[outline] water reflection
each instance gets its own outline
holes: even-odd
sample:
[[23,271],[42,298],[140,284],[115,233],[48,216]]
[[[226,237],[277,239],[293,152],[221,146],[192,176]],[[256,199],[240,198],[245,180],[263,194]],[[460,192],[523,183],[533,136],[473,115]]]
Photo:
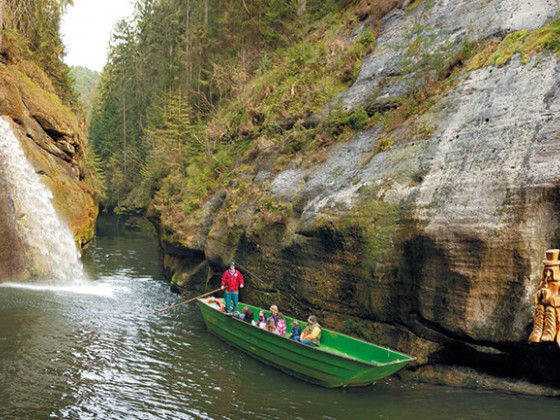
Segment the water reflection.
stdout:
[[324,389],[295,379],[246,356],[208,333],[194,302],[155,316],[152,312],[183,300],[170,292],[167,284],[158,277],[156,245],[151,237],[137,234],[117,235],[110,230],[98,237],[84,263],[94,281],[90,284],[92,290],[110,288],[111,294],[69,292],[65,290],[0,287],[0,401],[3,419],[271,419],[496,419],[557,418],[558,400],[526,397],[499,393],[468,391],[401,383],[391,378],[366,389],[336,390]]

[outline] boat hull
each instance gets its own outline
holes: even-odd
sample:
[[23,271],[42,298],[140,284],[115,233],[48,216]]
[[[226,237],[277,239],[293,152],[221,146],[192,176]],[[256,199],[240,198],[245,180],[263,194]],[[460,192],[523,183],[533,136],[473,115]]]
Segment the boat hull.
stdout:
[[[365,386],[390,375],[402,368],[414,358],[398,353],[392,352],[401,356],[403,360],[393,360],[388,363],[376,363],[366,362],[344,355],[333,353],[322,346],[318,347],[308,346],[256,327],[221,312],[203,300],[198,301],[205,324],[210,332],[253,357],[286,373],[315,384],[327,387]],[[329,331],[323,329],[323,335],[328,337]],[[378,347],[368,343],[371,346]]]

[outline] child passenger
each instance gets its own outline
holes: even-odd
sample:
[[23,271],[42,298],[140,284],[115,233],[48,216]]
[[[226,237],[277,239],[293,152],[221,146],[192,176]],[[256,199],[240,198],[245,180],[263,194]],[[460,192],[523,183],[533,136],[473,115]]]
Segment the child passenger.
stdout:
[[257,327],[263,328],[263,330],[266,326],[267,320],[264,309],[263,311],[262,309],[259,314],[259,317],[257,323]]
[[294,320],[291,325],[292,325],[292,328],[291,333],[289,338],[296,341],[300,341],[301,330],[301,326],[299,326],[299,322],[296,320]]
[[275,334],[279,334],[274,322],[274,320],[271,316],[266,323],[266,330]]
[[286,321],[282,313],[280,311],[277,316],[276,325],[279,335],[283,336],[285,335],[287,326],[286,325]]
[[271,316],[274,320],[275,325],[277,325],[278,308],[277,305],[272,305],[270,308]]

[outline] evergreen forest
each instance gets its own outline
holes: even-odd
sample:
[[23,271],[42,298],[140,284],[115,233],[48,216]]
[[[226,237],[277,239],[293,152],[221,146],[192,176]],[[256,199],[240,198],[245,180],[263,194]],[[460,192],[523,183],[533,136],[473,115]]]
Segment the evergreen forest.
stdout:
[[70,75],[73,81],[74,90],[80,95],[81,102],[88,116],[90,112],[93,104],[94,92],[100,75],[99,72],[92,70],[82,66],[71,67]]
[[[285,157],[306,148],[315,151],[319,159],[323,148],[361,127],[368,116],[363,109],[346,110],[336,105],[335,96],[356,79],[363,56],[375,46],[375,28],[381,26],[380,18],[402,1],[374,0],[141,0],[136,3],[134,16],[117,24],[111,39],[109,58],[100,79],[91,117],[89,136],[101,168],[106,187],[104,206],[119,212],[142,212],[152,204],[166,210],[161,219],[176,222],[192,213],[220,186],[228,188],[235,159],[242,156],[250,160],[259,148],[268,147],[278,153],[277,170],[287,163]],[[351,32],[366,17],[377,23],[358,35]]]

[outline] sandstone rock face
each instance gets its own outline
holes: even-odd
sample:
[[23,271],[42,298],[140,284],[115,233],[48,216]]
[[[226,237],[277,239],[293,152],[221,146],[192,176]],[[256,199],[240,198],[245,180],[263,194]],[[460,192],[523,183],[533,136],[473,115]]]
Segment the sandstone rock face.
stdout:
[[341,94],[341,98],[350,106],[358,104],[365,105],[375,93],[379,103],[407,92],[407,86],[402,81],[402,58],[403,50],[395,47],[406,43],[404,36],[409,32],[416,18],[427,29],[426,34],[434,35],[433,48],[448,43],[456,49],[465,42],[487,39],[495,36],[502,38],[505,34],[518,30],[534,30],[546,24],[558,14],[558,5],[552,0],[511,1],[507,2],[480,0],[461,0],[457,1],[433,1],[429,9],[425,11],[426,1],[411,10],[407,10],[406,4],[400,9],[394,10],[384,18],[384,29],[377,40],[378,46],[375,52],[365,59],[360,73],[356,81],[351,87]]
[[[323,163],[310,167],[294,163],[273,177],[264,162],[251,180],[256,185],[266,184],[270,195],[288,210],[280,216],[259,212],[252,201],[238,208],[234,222],[222,219],[206,220],[207,241],[195,248],[206,256],[193,258],[190,265],[199,267],[205,258],[209,269],[220,275],[225,261],[233,256],[251,271],[241,298],[265,306],[276,302],[284,311],[301,316],[313,311],[331,326],[418,356],[417,370],[424,365],[454,365],[560,387],[560,373],[553,353],[546,347],[529,347],[527,341],[532,325],[532,303],[546,249],[560,246],[560,61],[557,55],[542,51],[522,64],[518,54],[503,66],[489,66],[463,73],[457,83],[437,100],[428,112],[394,130],[391,149],[376,153],[383,127],[375,127],[359,133],[347,143],[333,145]],[[559,13],[556,1],[480,1],[437,1],[425,14],[428,24],[437,26],[457,48],[467,34],[474,40],[504,35],[515,30],[540,28]],[[382,102],[407,92],[409,86],[398,79],[398,53],[390,47],[423,9],[398,9],[385,18],[385,29],[378,39],[378,49],[365,60],[357,82],[340,96],[350,107]]]
[[[0,116],[7,117],[13,121],[14,133],[19,139],[26,156],[53,194],[53,203],[59,215],[71,227],[78,245],[83,246],[92,239],[97,211],[97,207],[86,187],[81,184],[81,168],[83,156],[83,139],[77,118],[64,106],[53,92],[52,87],[41,78],[38,71],[26,75],[25,71],[34,68],[22,66],[9,61],[0,64]],[[25,255],[25,246],[18,228],[18,215],[9,192],[5,174],[0,173],[0,282],[25,278],[29,276],[28,264],[32,264]]]

